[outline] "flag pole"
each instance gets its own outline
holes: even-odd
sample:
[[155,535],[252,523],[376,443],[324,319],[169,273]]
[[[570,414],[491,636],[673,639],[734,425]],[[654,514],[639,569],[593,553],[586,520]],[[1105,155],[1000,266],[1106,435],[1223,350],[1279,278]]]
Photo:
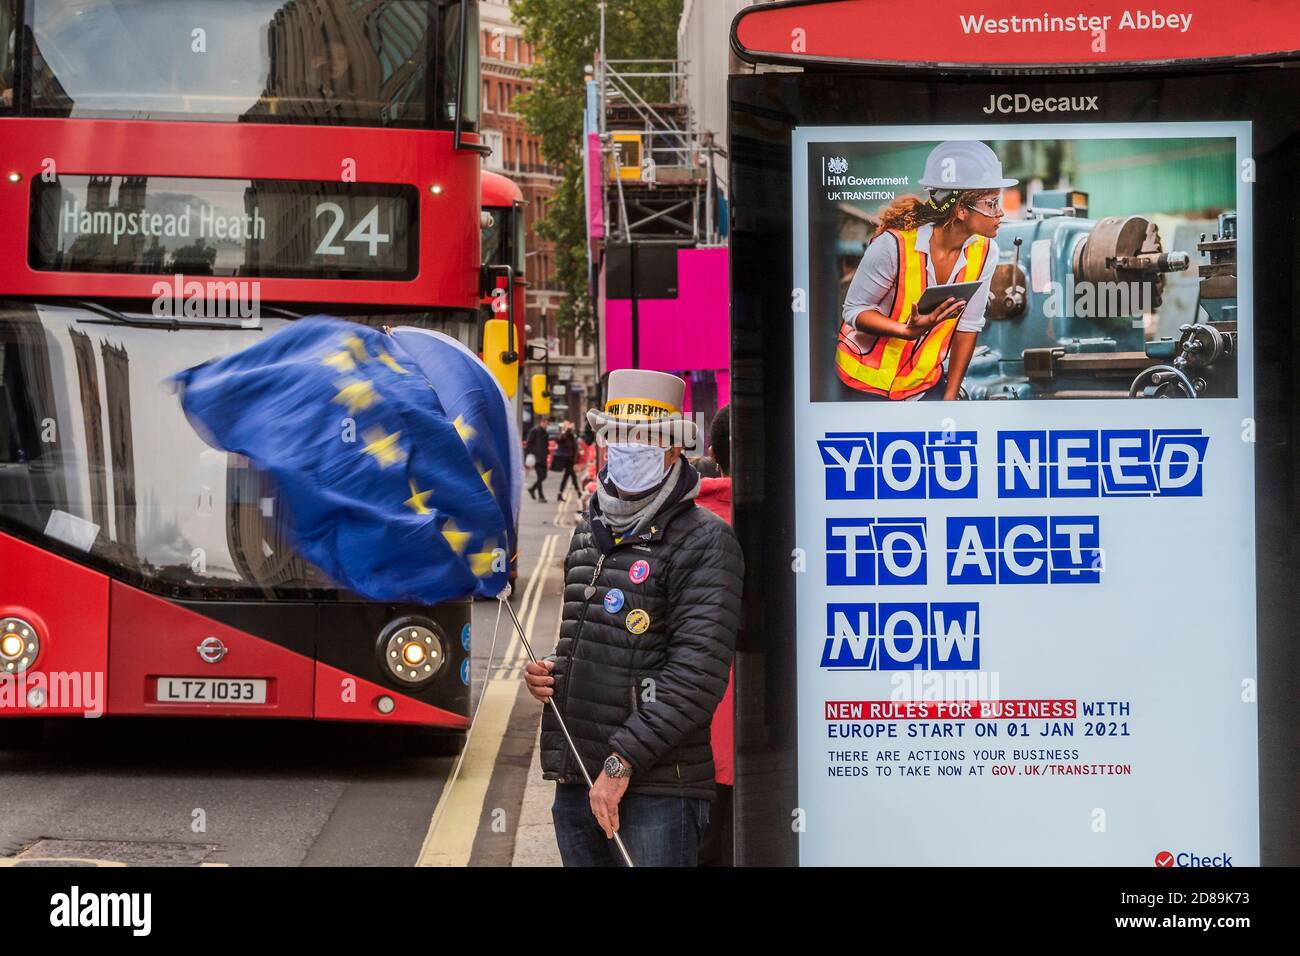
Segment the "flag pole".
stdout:
[[[577,749],[553,696],[546,701],[550,706],[566,739],[568,746],[576,761],[589,788],[595,787],[593,781]],[[499,601],[504,604],[529,658],[532,663],[540,663],[537,658],[514,609],[507,600],[511,589],[507,587],[498,597]],[[619,835],[615,831],[613,839],[627,866],[632,868],[634,864]]]

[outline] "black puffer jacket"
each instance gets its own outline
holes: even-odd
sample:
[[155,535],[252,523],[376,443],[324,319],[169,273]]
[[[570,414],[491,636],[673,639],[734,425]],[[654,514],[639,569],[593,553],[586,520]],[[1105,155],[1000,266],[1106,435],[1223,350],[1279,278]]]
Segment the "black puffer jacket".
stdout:
[[[564,608],[554,670],[556,702],[594,781],[606,757],[616,751],[632,764],[631,792],[712,799],[714,791],[714,768],[710,743],[710,721],[726,689],[740,616],[743,562],[738,542],[729,525],[685,496],[699,479],[688,465],[682,469],[677,488],[648,533],[616,542],[600,516],[598,497],[576,527],[565,562]],[[550,707],[543,712],[541,764],[546,778],[568,783],[584,782]],[[641,633],[633,633],[647,614],[649,623]]]

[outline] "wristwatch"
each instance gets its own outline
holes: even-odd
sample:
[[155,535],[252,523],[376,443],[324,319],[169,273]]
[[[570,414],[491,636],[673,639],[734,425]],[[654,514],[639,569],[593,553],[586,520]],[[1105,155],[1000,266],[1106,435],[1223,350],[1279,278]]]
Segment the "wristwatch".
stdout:
[[632,769],[624,764],[617,754],[612,754],[604,760],[603,769],[606,775],[611,778],[626,778],[632,776]]

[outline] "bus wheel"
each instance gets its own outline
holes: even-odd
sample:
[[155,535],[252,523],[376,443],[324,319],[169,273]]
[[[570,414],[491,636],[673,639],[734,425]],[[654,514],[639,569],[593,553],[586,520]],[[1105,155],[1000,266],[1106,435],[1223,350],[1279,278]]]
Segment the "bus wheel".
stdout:
[[402,750],[410,756],[437,757],[455,757],[459,755],[465,741],[465,733],[425,727],[402,727]]
[[19,717],[0,720],[0,750],[38,750],[44,745],[46,722],[45,718]]

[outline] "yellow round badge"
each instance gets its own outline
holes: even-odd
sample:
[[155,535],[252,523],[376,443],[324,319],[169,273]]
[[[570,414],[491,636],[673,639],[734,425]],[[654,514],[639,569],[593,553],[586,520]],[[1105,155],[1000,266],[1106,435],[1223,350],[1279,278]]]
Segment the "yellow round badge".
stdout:
[[647,630],[650,624],[650,616],[644,609],[634,609],[627,614],[625,621],[625,625],[628,631],[634,634],[642,634]]

